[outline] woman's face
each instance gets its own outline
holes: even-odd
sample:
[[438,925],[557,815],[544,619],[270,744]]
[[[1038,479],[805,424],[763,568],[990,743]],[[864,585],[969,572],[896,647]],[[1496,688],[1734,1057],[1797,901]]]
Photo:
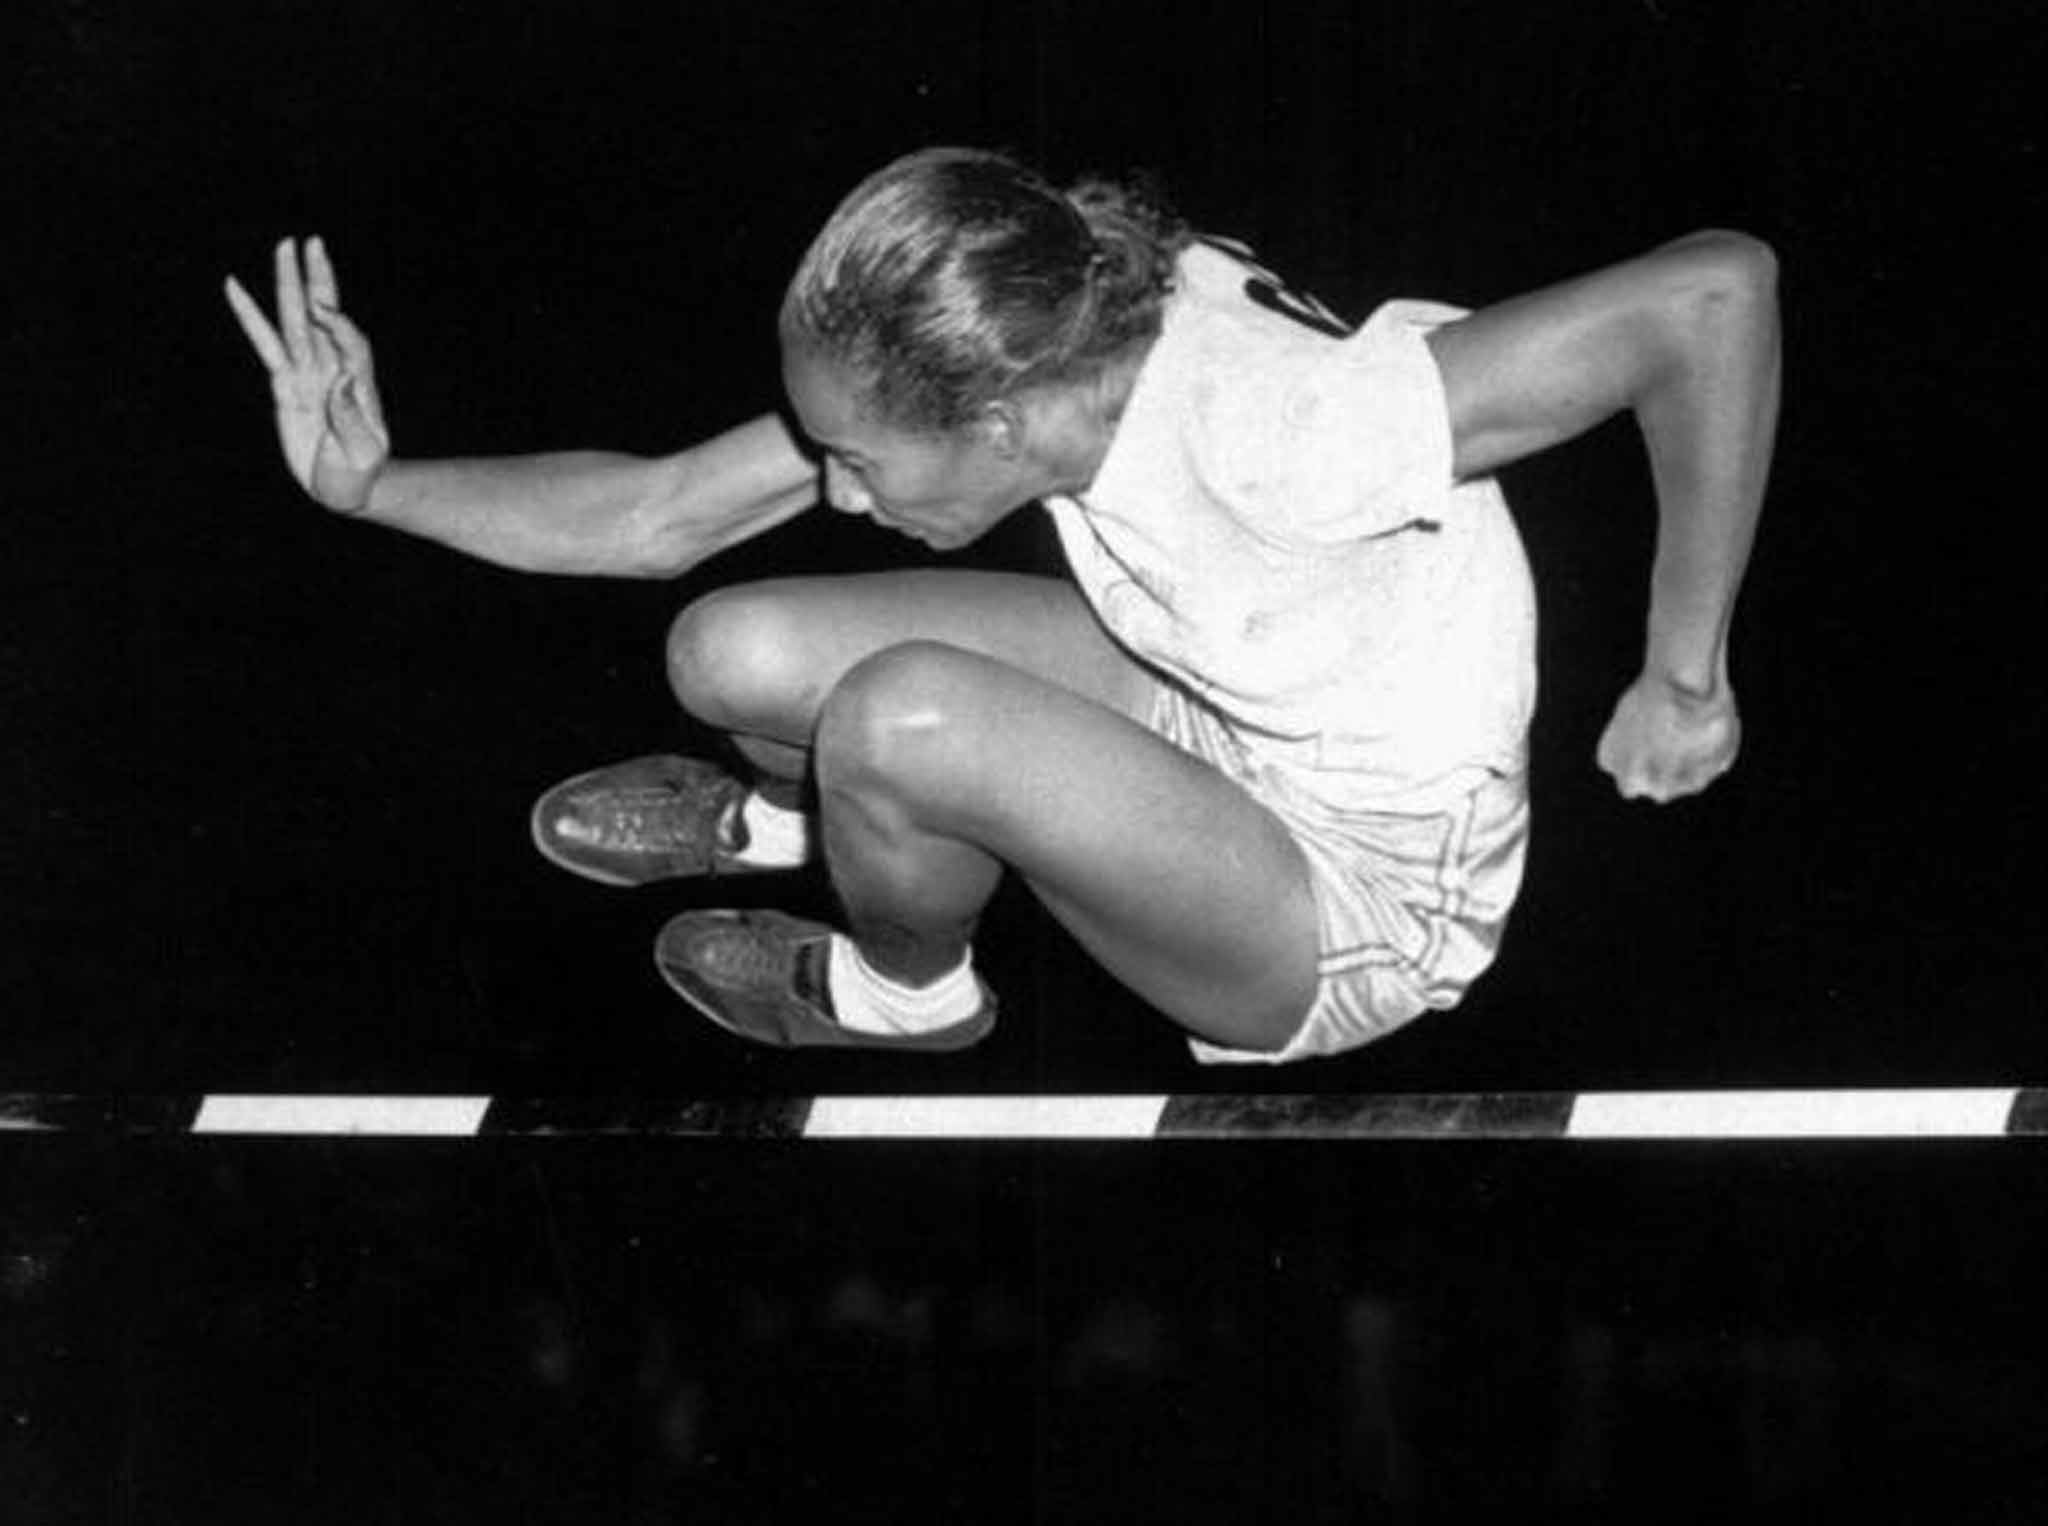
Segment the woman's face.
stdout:
[[878,523],[945,551],[967,545],[1037,494],[1016,441],[1005,437],[1007,425],[995,417],[946,436],[906,433],[875,422],[860,408],[858,391],[843,368],[804,346],[784,343],[783,384],[803,432],[823,451],[826,497],[836,510],[869,516]]

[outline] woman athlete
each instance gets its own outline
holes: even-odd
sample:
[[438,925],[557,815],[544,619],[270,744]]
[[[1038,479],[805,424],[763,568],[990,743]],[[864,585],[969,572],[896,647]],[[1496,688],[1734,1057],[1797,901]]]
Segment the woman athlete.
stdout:
[[1063,192],[1008,156],[937,148],[889,164],[850,193],[804,256],[779,313],[783,376],[796,433],[770,414],[662,460],[589,453],[425,462],[392,459],[365,337],[342,313],[332,265],[319,241],[276,249],[276,326],[232,279],[227,296],[273,381],[283,453],[300,485],[327,508],[425,536],[504,565],[546,572],[671,577],[818,500],[950,550],[1034,501],[1052,513],[1075,580],[937,569],[774,581],[715,590],[682,610],[668,637],[669,678],[684,709],[732,737],[749,777],[692,758],[642,757],[559,784],[534,808],[535,841],[555,863],[614,885],[789,868],[821,852],[845,913],[842,929],[767,911],[689,911],[662,929],[656,960],[672,987],[718,1024],[759,1043],[944,1050],[975,1043],[993,1026],[997,1000],[973,972],[971,935],[1000,874],[1014,870],[1095,959],[1187,1034],[1198,1059],[1282,1061],[1343,1052],[1456,1000],[1492,959],[1523,870],[1534,620],[1528,569],[1494,474],[1628,410],[1645,437],[1659,518],[1643,666],[1599,740],[1598,760],[1625,796],[1665,801],[1701,790],[1734,762],[1740,729],[1727,669],[1729,628],[1767,478],[1780,387],[1774,256],[1753,237],[1711,231],[1474,314],[1420,301],[1388,303],[1352,332],[1226,242],[1195,236],[1147,193],[1099,180]]

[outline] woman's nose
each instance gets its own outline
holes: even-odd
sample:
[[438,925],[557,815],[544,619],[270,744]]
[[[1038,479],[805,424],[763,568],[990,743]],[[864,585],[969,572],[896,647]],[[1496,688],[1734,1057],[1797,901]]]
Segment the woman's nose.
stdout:
[[824,465],[824,482],[827,501],[838,511],[854,514],[867,514],[873,512],[873,498],[847,468],[836,460],[828,458]]

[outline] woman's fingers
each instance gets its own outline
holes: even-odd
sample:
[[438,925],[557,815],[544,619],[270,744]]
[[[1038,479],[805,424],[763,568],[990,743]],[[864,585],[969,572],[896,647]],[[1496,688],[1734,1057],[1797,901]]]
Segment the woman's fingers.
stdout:
[[366,378],[370,374],[371,352],[366,336],[341,312],[338,283],[332,262],[323,239],[316,237],[307,240],[304,253],[305,287],[311,333],[319,359],[326,365],[338,364]]
[[313,309],[337,310],[340,304],[338,285],[332,263],[322,239],[316,236],[307,241],[305,252],[305,268],[308,297]]
[[274,261],[276,273],[278,325],[285,348],[293,363],[301,364],[308,358],[310,347],[304,286],[301,273],[299,255],[295,240],[287,238],[277,244]]
[[226,297],[239,325],[268,370],[274,374],[288,368],[289,360],[279,336],[255,301],[232,275],[225,280]]
[[330,374],[342,364],[367,374],[371,351],[366,337],[338,310],[339,290],[332,263],[320,239],[307,240],[302,256],[295,239],[281,240],[275,250],[277,313],[275,325],[235,277],[225,279],[226,298],[250,343],[273,375],[304,368]]
[[354,323],[337,309],[316,306],[312,314],[313,320],[321,331],[332,341],[348,368],[360,374],[368,375],[372,365],[372,354],[368,339]]

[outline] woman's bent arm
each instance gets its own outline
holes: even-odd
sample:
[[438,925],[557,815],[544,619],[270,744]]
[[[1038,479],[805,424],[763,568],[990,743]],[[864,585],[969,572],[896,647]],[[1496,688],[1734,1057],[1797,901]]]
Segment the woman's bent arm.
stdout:
[[1779,402],[1780,351],[1775,258],[1765,244],[1741,234],[1712,232],[1690,236],[1616,267],[1484,310],[1432,333],[1431,344],[1445,378],[1459,475],[1480,476],[1574,436],[1623,409],[1634,413],[1647,445],[1659,517],[1643,673],[1622,699],[1601,743],[1599,760],[1626,795],[1666,799],[1698,791],[1734,762],[1740,728],[1727,673],[1727,639],[1768,478]]

